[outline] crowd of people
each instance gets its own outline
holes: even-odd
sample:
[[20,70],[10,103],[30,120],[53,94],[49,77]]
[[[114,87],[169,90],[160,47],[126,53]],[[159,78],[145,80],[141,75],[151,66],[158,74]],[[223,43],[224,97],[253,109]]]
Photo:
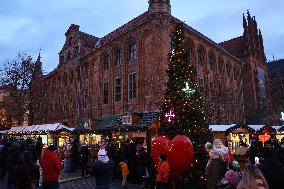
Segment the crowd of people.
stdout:
[[263,144],[256,138],[252,139],[249,147],[247,153],[248,158],[243,171],[241,171],[239,164],[232,155],[230,148],[223,146],[221,139],[215,139],[213,144],[208,143],[205,147],[209,154],[209,159],[206,167],[207,177],[207,188],[210,189],[267,189],[279,189],[283,188],[283,183],[282,178],[284,178],[284,138],[279,143],[276,139],[274,135],[271,135],[271,138]]
[[[94,176],[96,181],[96,189],[110,189],[110,186],[114,179],[120,180],[122,189],[127,188],[128,182],[141,184],[145,187],[160,189],[167,189],[170,185],[170,177],[171,171],[166,154],[160,154],[160,163],[155,167],[147,151],[141,144],[128,140],[119,149],[116,142],[102,142],[97,148],[97,155],[94,160],[91,156],[90,147],[84,143],[79,144],[75,139],[64,151],[57,149],[57,145],[51,145],[43,149],[43,145],[40,137],[35,141],[29,138],[25,140],[12,138],[3,138],[0,142],[0,180],[6,177],[8,189],[34,189],[40,186],[44,189],[59,189],[59,176],[62,171],[71,172],[76,172],[80,168],[82,177]],[[207,188],[210,189],[279,189],[283,187],[282,178],[284,178],[284,138],[279,143],[272,134],[271,138],[263,144],[255,138],[251,140],[247,153],[247,160],[245,168],[242,170],[239,164],[234,157],[231,149],[225,146],[220,139],[215,139],[213,144],[209,143],[205,144],[205,149],[208,153],[208,162],[204,171],[207,173]]]

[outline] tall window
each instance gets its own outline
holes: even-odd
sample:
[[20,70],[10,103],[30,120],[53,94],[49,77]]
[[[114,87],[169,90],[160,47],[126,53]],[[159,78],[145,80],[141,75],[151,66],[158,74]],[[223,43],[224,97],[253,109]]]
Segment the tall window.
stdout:
[[209,60],[208,69],[214,71],[215,59],[214,54],[211,53],[209,56]]
[[136,59],[137,54],[136,50],[137,51],[136,47],[136,43],[134,42],[130,44],[129,49],[129,60],[131,61]]
[[107,54],[104,58],[103,65],[103,70],[106,71],[108,70],[109,66],[109,57]]
[[53,99],[52,104],[52,111],[54,112],[56,107],[56,103],[55,99]]
[[226,67],[227,74],[228,78],[231,78],[231,66],[229,62],[228,65]]
[[108,82],[104,82],[103,87],[103,100],[104,104],[108,104]]
[[121,51],[119,48],[117,51],[116,49],[115,56],[115,66],[120,66],[121,64]]
[[85,88],[84,93],[83,103],[84,105],[84,109],[87,109],[88,95],[88,90],[86,89]]
[[203,53],[201,49],[198,49],[197,52],[197,61],[198,65],[203,66],[204,58],[203,57]]
[[73,110],[72,109],[73,103],[73,99],[72,94],[69,94],[69,111]]
[[115,93],[114,94],[115,102],[117,102],[121,100],[121,78],[116,78],[114,82],[114,91]]
[[133,99],[136,98],[136,73],[133,73],[129,74],[129,99]]
[[64,95],[63,109],[63,112],[67,111],[67,97],[68,96]]
[[204,93],[204,79],[202,78],[198,78],[199,87],[199,91],[202,96]]
[[219,73],[224,73],[224,64],[223,60],[219,60]]

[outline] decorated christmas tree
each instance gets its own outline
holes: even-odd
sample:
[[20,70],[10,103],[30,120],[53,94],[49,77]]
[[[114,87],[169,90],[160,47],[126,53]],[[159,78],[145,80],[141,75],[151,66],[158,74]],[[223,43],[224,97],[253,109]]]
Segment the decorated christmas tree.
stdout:
[[184,183],[185,188],[190,188],[190,186],[196,188],[203,188],[197,186],[205,182],[205,167],[208,159],[203,149],[205,143],[212,140],[212,135],[210,131],[204,115],[202,99],[197,87],[197,74],[195,66],[190,62],[188,49],[186,52],[184,40],[185,40],[184,27],[182,23],[178,23],[173,34],[172,43],[172,51],[169,55],[169,61],[167,73],[168,75],[167,88],[161,108],[160,117],[161,128],[160,129],[160,134],[168,136],[171,139],[177,135],[186,135],[193,143],[195,154],[193,163],[186,174],[181,179],[181,183]]

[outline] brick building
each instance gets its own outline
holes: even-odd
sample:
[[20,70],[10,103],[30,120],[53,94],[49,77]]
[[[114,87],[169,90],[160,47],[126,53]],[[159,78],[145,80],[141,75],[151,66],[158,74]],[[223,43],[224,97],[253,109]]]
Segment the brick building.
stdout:
[[[93,124],[98,117],[110,115],[120,115],[133,112],[153,111],[159,109],[165,90],[167,78],[166,72],[168,61],[168,54],[171,49],[171,36],[177,22],[182,22],[171,15],[171,9],[170,0],[150,0],[148,11],[131,20],[127,23],[101,38],[81,32],[78,25],[72,24],[65,34],[66,40],[64,45],[59,54],[59,64],[57,68],[47,75],[41,75],[35,82],[42,86],[42,95],[44,99],[36,106],[34,123],[47,123],[64,122],[73,125],[81,121]],[[250,118],[250,112],[269,101],[268,79],[261,33],[257,29],[256,19],[249,14],[243,21],[244,35],[218,44],[184,23],[186,30],[186,45],[191,61],[197,68],[199,89],[204,97],[206,114],[210,123],[229,123],[242,121],[247,116],[246,121]]]
[[[284,112],[284,59],[282,59],[278,60],[272,61],[267,64],[268,65],[268,69],[270,81],[271,85],[270,84],[271,90],[271,94],[272,108],[273,112],[278,118],[282,115],[279,114],[282,112]],[[278,121],[280,121],[279,118]]]

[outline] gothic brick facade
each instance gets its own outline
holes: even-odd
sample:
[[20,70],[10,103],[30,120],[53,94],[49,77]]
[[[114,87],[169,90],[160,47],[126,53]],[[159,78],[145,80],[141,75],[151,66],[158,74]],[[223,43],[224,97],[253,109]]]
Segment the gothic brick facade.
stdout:
[[[59,54],[59,65],[55,70],[37,81],[43,86],[42,91],[44,98],[38,107],[35,117],[35,123],[43,123],[66,122],[70,125],[74,125],[79,121],[88,122],[93,125],[98,117],[109,115],[119,115],[130,112],[136,112],[151,111],[159,109],[165,90],[167,80],[166,71],[168,63],[168,54],[171,50],[171,35],[176,24],[179,20],[171,15],[170,0],[149,0],[149,10],[105,36],[100,38],[81,32],[78,25],[71,25],[65,35],[67,40]],[[265,83],[267,83],[267,70],[264,64],[265,60],[261,35],[256,29],[256,21],[248,15],[248,23],[244,23],[244,35],[238,38],[218,44],[206,37],[196,30],[185,24],[186,32],[186,45],[191,61],[197,67],[199,90],[204,95],[205,110],[210,123],[230,123],[242,121],[247,112],[258,105],[258,97],[259,93],[257,75],[258,66],[264,70]],[[269,91],[266,91],[266,99],[269,99]]]

